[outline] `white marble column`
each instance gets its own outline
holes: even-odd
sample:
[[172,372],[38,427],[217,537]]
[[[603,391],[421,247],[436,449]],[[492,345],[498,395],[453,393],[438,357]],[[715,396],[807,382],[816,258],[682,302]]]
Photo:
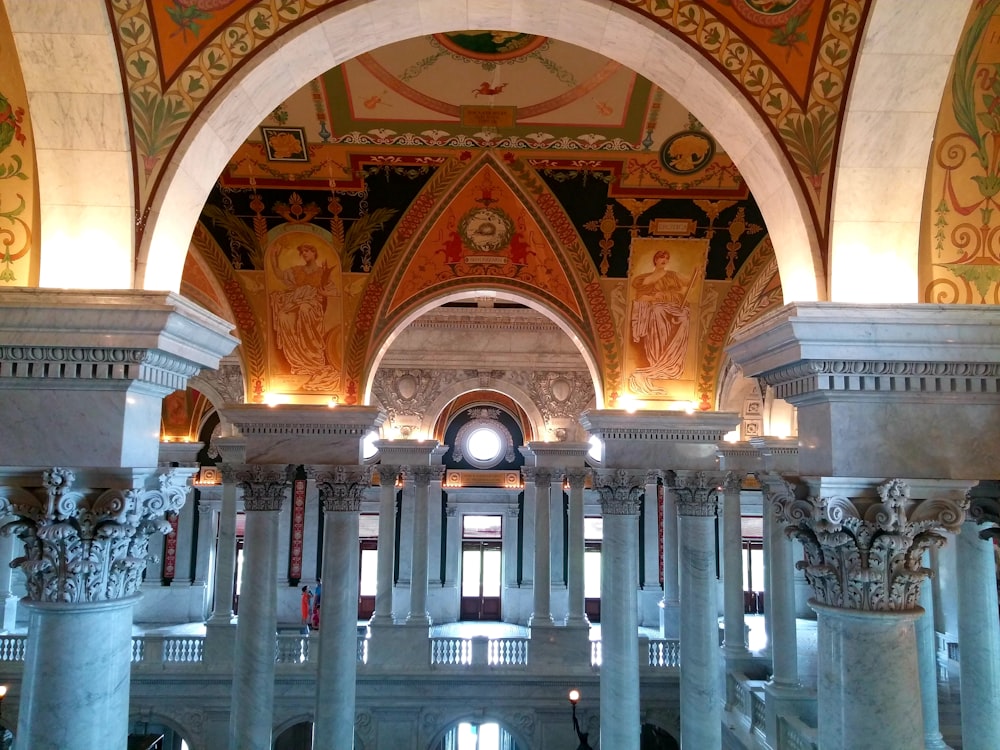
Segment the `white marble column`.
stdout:
[[663,503],[663,575],[664,579],[661,618],[661,633],[664,638],[679,638],[680,604],[678,569],[678,538],[676,498],[671,492],[665,491]]
[[668,491],[675,496],[678,518],[678,536],[680,540],[680,659],[682,666],[680,680],[681,748],[722,748],[721,695],[719,687],[720,661],[715,571],[715,520],[718,491],[709,474],[677,471],[673,476]]
[[[949,746],[944,742],[939,726],[938,673],[936,639],[934,623],[934,598],[930,581],[925,581],[921,589],[921,605],[925,613],[918,618],[915,625],[916,631],[918,665],[921,690],[925,750],[949,750]],[[936,578],[936,570],[932,564],[930,550],[924,554],[924,564]]]
[[325,522],[323,564],[323,619],[319,634],[320,649],[316,683],[316,698],[312,750],[337,750],[354,747],[356,688],[358,580],[359,572],[359,516],[362,494],[370,479],[365,468],[354,466],[339,466],[330,471],[321,471],[316,474],[316,482],[324,508]]
[[203,620],[211,614],[210,583],[213,579],[213,573],[215,566],[214,545],[217,533],[218,513],[210,503],[199,500],[197,509],[198,515],[198,532],[196,558],[192,586],[202,590],[201,605],[202,610],[198,619]]
[[944,544],[943,530],[954,532],[965,516],[961,501],[943,497],[924,502],[910,502],[910,485],[897,479],[883,483],[870,496],[863,480],[854,480],[854,489],[848,488],[848,479],[810,480],[810,488],[817,496],[787,498],[781,517],[804,548],[806,558],[804,572],[815,594],[809,604],[818,614],[818,674],[817,693],[818,739],[820,748],[876,748],[887,750],[911,750],[925,745],[915,623],[924,612],[918,604],[927,570],[920,565],[923,554],[931,544]]
[[413,524],[410,602],[409,612],[406,619],[406,625],[429,626],[431,621],[427,608],[428,576],[428,488],[433,475],[440,475],[442,467],[412,466],[406,469],[408,479],[412,479],[415,490]]
[[603,519],[602,565],[601,579],[602,605],[601,613],[602,659],[600,674],[600,697],[601,711],[600,747],[618,750],[640,750],[639,682],[637,570],[638,512],[645,481],[645,472],[628,472],[624,470],[601,469],[594,472],[595,486],[600,495]]
[[[13,570],[9,565],[13,557],[15,541],[12,536],[0,533],[0,619],[0,633],[8,633],[16,627],[16,619],[18,603],[17,597],[12,593],[12,580]],[[6,520],[14,520],[8,516]]]
[[797,632],[792,552],[792,543],[785,533],[785,513],[794,499],[793,487],[775,474],[762,474],[758,477],[762,486],[764,509],[764,533],[769,541],[770,563],[767,570],[768,582],[768,600],[767,615],[771,623],[771,636],[774,640],[775,647],[771,649],[772,669],[770,684],[772,691],[784,691],[791,695],[797,694],[801,689],[798,673]]
[[589,628],[590,624],[585,609],[584,582],[584,560],[585,550],[584,527],[584,507],[583,492],[589,471],[583,467],[566,469],[566,477],[570,485],[568,519],[568,612],[565,625]]
[[727,659],[742,659],[749,655],[746,645],[743,586],[742,521],[740,498],[743,474],[736,472],[727,472],[724,482],[722,555],[724,587],[723,609],[724,613],[724,651]]
[[391,625],[393,621],[393,584],[396,518],[396,479],[400,470],[400,466],[381,463],[378,467],[380,485],[379,516],[379,533],[377,557],[377,587],[375,607],[371,620],[374,625]]
[[960,682],[963,750],[991,750],[1000,747],[1000,625],[998,607],[996,565],[992,540],[980,538],[978,521],[994,522],[1000,520],[996,498],[974,498],[970,516],[973,520],[965,522],[956,539],[958,633],[960,653]]
[[517,609],[511,605],[512,596],[508,596],[508,591],[518,590],[517,571],[517,565],[519,538],[518,529],[519,507],[515,496],[507,506],[504,521],[502,545],[502,559],[504,575],[504,594],[501,600],[504,622],[517,622]]
[[553,473],[551,469],[539,467],[522,467],[522,473],[525,478],[525,492],[534,495],[535,521],[534,529],[535,545],[533,580],[533,609],[529,622],[529,627],[546,627],[554,624],[551,612],[551,562],[549,542],[550,538],[549,534],[551,503],[551,485]]
[[159,489],[146,489],[145,480],[154,470],[108,469],[104,470],[56,468],[28,476],[5,472],[0,478],[0,496],[15,518],[4,526],[3,533],[16,535],[24,544],[23,568],[28,593],[22,603],[30,615],[16,737],[18,746],[38,750],[61,750],[65,748],[124,747],[127,743],[130,676],[132,615],[150,542],[170,527],[163,514],[179,512],[188,492],[187,484],[168,472],[160,475]]
[[[207,624],[211,626],[229,626],[233,620],[233,589],[236,571],[236,532],[238,481],[235,468],[242,465],[245,459],[245,443],[241,438],[216,438],[215,445],[219,449],[223,462],[221,468],[222,483],[221,492],[221,505],[216,550],[216,565],[214,583],[214,602],[212,615]],[[211,628],[207,633],[211,638]]]
[[242,487],[246,514],[244,541],[244,566],[237,628],[229,738],[229,750],[270,750],[273,716],[275,661],[275,641],[277,622],[277,555],[279,546],[278,531],[279,516],[290,481],[285,467],[255,465],[238,469],[236,477]]

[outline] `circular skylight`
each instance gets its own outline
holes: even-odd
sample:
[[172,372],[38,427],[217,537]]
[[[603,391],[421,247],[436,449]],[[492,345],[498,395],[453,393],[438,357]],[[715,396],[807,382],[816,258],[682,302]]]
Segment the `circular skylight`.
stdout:
[[378,448],[375,446],[375,442],[380,438],[378,432],[373,430],[368,433],[364,438],[362,442],[362,456],[365,461],[372,459],[378,452]]

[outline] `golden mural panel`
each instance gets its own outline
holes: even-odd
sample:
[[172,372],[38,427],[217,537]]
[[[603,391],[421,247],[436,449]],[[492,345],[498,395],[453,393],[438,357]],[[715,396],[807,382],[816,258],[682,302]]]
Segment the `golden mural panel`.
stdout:
[[626,342],[626,387],[631,396],[645,400],[695,401],[695,384],[700,326],[699,314],[709,245],[705,239],[637,238],[632,241],[629,272],[626,326],[623,337]]
[[309,228],[299,226],[272,231],[265,255],[266,262],[265,283],[268,312],[268,365],[270,390],[286,394],[322,394],[338,398],[341,385],[343,346],[343,279],[339,258],[330,241]]

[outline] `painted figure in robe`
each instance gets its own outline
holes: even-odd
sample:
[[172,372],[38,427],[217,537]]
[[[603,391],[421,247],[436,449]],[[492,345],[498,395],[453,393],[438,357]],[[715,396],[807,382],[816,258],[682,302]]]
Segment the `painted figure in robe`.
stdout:
[[660,249],[653,257],[654,270],[635,277],[632,282],[634,296],[631,313],[631,332],[633,341],[642,345],[647,365],[636,369],[630,377],[630,387],[635,393],[662,394],[663,389],[654,384],[654,380],[679,378],[684,369],[691,313],[687,299],[692,280],[684,280],[674,271],[668,269],[670,253]]

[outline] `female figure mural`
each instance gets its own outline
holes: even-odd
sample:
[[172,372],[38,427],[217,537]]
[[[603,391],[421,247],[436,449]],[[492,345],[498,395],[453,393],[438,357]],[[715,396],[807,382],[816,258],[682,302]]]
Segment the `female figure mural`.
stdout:
[[273,323],[277,345],[290,366],[292,375],[308,375],[306,382],[300,386],[303,390],[333,392],[339,387],[338,350],[336,338],[339,333],[339,324],[333,321],[335,309],[328,309],[330,298],[339,297],[339,290],[327,264],[318,260],[319,253],[315,245],[303,243],[296,246],[301,262],[283,269],[279,266],[279,256],[284,248],[280,245],[271,256],[272,274],[286,289],[270,293]]
[[690,306],[686,300],[695,276],[685,282],[676,272],[667,268],[670,257],[669,251],[661,250],[653,255],[654,270],[637,276],[632,281],[634,296],[631,312],[631,331],[633,341],[642,345],[648,365],[636,369],[630,377],[630,388],[637,393],[658,394],[666,392],[651,381],[661,379],[675,379],[680,377],[684,369],[690,323]]

